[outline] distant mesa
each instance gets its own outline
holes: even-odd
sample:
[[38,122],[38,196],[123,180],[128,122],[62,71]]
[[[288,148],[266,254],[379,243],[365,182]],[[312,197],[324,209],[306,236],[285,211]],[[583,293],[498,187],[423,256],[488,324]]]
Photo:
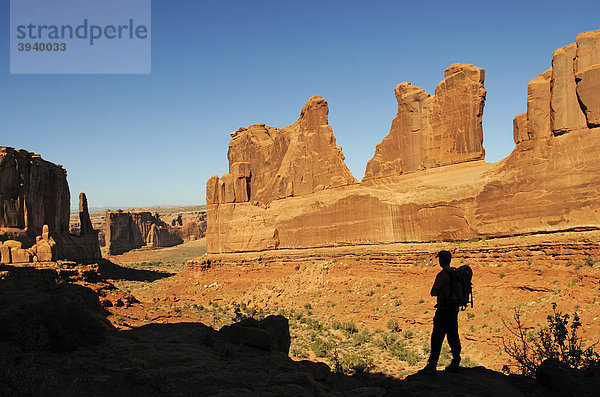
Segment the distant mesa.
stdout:
[[0,243],[1,263],[13,263],[49,262],[59,260],[82,261],[91,261],[101,258],[100,248],[98,242],[98,231],[93,229],[90,221],[86,196],[82,192],[79,197],[79,213],[81,228],[78,234],[69,233],[69,217],[70,193],[66,178],[66,170],[61,166],[43,160],[39,154],[7,147],[0,147]]
[[203,237],[206,230],[206,212],[200,211],[172,216],[165,216],[165,222],[157,212],[153,214],[148,211],[138,211],[106,210],[104,220],[103,233],[105,245],[110,255],[118,255],[141,247],[150,248],[170,247],[181,244],[186,240],[195,240]]
[[233,132],[229,147],[229,174],[210,177],[207,186],[207,250],[214,253],[264,250],[278,248],[305,248],[353,244],[440,241],[600,228],[600,121],[600,31],[579,33],[575,43],[556,50],[551,59],[551,67],[528,84],[527,110],[513,119],[513,137],[517,146],[508,157],[491,165],[484,162],[482,119],[485,100],[484,70],[473,65],[455,64],[448,67],[433,96],[406,81],[395,88],[398,111],[389,133],[377,147],[361,182],[356,182],[343,162],[344,157],[327,122],[327,102],[319,96],[310,97],[296,123],[281,129],[258,124]]
[[140,212],[125,212],[121,210],[111,211],[106,209],[104,232],[106,244],[109,255],[116,255],[145,246],[153,248],[174,246],[182,243],[183,241],[166,223],[162,221],[158,215],[146,211]]

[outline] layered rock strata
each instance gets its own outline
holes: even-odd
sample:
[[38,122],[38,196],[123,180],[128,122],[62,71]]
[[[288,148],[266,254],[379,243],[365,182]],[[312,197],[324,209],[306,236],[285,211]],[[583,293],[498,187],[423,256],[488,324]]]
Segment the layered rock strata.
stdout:
[[[517,146],[508,157],[493,165],[481,160],[479,132],[481,117],[476,104],[483,105],[483,87],[476,88],[483,79],[483,72],[474,67],[465,68],[475,77],[450,79],[454,94],[473,93],[470,110],[466,115],[459,112],[453,120],[463,137],[473,137],[474,146],[457,145],[455,140],[442,138],[447,136],[443,124],[424,126],[421,105],[432,98],[409,84],[399,85],[399,104],[414,104],[414,109],[405,111],[401,106],[394,123],[405,127],[393,127],[388,142],[412,131],[431,129],[430,137],[440,144],[438,163],[424,163],[423,159],[432,159],[423,148],[422,133],[405,140],[400,151],[386,150],[393,145],[383,140],[361,183],[271,201],[268,206],[232,202],[208,203],[207,249],[211,252],[253,251],[280,248],[304,248],[340,245],[460,240],[475,237],[492,237],[600,228],[600,131],[596,117],[599,111],[600,91],[593,88],[600,84],[595,72],[600,66],[599,31],[579,34],[576,43],[557,50],[553,55],[550,69],[532,80],[528,85],[527,112],[515,117],[513,135]],[[443,119],[447,114],[442,106],[428,107],[426,119]],[[377,169],[373,165],[376,158],[381,166]],[[450,75],[447,68],[446,86]]]
[[406,82],[396,85],[395,94],[398,104],[398,112],[392,123],[390,132],[376,148],[374,157],[368,162],[363,180],[404,174],[441,166],[475,160],[480,160],[484,158],[482,119],[486,93],[484,86],[485,73],[483,69],[468,64],[453,64],[444,71],[445,78],[435,87],[435,95],[431,96],[423,89]]
[[114,211],[106,210],[104,235],[109,254],[116,255],[145,246],[150,248],[167,247],[181,244],[183,241],[166,223],[162,221],[158,215],[146,211],[142,212],[125,212],[121,210]]

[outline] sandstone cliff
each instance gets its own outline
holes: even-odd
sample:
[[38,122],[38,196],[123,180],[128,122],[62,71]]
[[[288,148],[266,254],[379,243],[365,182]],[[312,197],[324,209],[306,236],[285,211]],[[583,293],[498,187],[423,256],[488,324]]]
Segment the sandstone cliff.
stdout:
[[398,104],[398,113],[392,124],[390,132],[376,148],[374,157],[368,162],[363,180],[409,173],[421,170],[480,159],[484,159],[482,120],[486,92],[484,88],[484,70],[473,65],[453,64],[445,70],[445,79],[436,86],[434,96],[430,96],[426,91],[407,82],[400,83],[395,89],[395,94]]
[[356,183],[345,164],[341,148],[336,143],[331,126],[328,123],[328,106],[326,101],[316,94],[308,100],[304,106],[297,122],[280,130],[276,128],[258,124],[245,128],[241,128],[231,134],[228,156],[229,162],[229,173],[219,178],[215,174],[207,183],[207,203],[212,204],[255,201],[264,205],[277,199],[308,194],[329,188]]
[[[406,82],[396,88],[399,109],[390,133],[378,147],[362,182],[273,201],[268,206],[213,200],[209,193],[207,244],[209,252],[251,251],[278,248],[303,248],[350,244],[450,240],[600,228],[600,176],[598,159],[600,155],[600,75],[600,31],[578,34],[576,43],[557,50],[552,57],[550,69],[532,80],[528,85],[527,112],[517,116],[513,123],[516,148],[506,159],[494,164],[483,163],[481,123],[484,95],[482,70],[471,65],[454,65],[446,70],[446,79],[437,87],[434,98]],[[212,178],[215,187],[221,181]]]
[[116,255],[145,246],[154,248],[174,246],[182,243],[183,241],[167,224],[162,221],[158,215],[146,211],[140,212],[125,212],[121,210],[114,211],[106,210],[104,235],[109,254]]
[[33,237],[41,232],[43,225],[47,224],[51,233],[67,233],[69,219],[70,195],[66,177],[66,171],[62,166],[53,164],[42,159],[40,155],[23,150],[17,150],[7,147],[0,147],[0,226],[4,233],[9,233],[11,228],[16,233],[25,233]]
[[83,228],[79,235],[69,234],[69,211],[70,195],[65,169],[42,159],[40,155],[23,150],[17,150],[7,147],[0,147],[0,247],[2,263],[16,263],[40,261],[44,262],[62,259],[81,261],[95,260],[101,257],[96,233],[91,226],[85,195],[80,195],[80,217]]

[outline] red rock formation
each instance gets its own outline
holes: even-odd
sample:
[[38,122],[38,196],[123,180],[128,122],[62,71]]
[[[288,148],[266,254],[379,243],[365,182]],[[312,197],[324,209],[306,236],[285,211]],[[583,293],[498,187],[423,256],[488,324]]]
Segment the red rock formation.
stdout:
[[42,159],[40,155],[23,150],[17,150],[7,147],[0,147],[0,224],[1,232],[9,233],[12,228],[18,234],[25,234],[33,239],[46,223],[52,233],[68,233],[70,195],[66,177],[66,171],[62,166],[53,164]]
[[166,223],[171,225],[172,231],[178,235],[183,240],[194,240],[199,239],[205,236],[206,226],[206,211],[196,211],[176,215],[175,217],[167,215],[161,216],[161,217]]
[[[454,76],[451,68],[444,89],[454,93],[456,104],[465,92],[471,92],[468,115],[458,112],[453,120],[457,129],[464,132],[460,141],[475,143],[459,145],[447,135],[442,124],[427,124],[422,121],[436,119],[422,114],[434,114],[425,102],[433,102],[424,91],[406,84],[398,86],[399,111],[389,136],[381,143],[362,183],[273,201],[266,207],[249,203],[213,204],[209,200],[207,243],[208,252],[252,251],[279,248],[302,248],[352,244],[448,240],[585,229],[600,229],[600,177],[598,162],[600,155],[600,130],[596,123],[600,91],[594,89],[600,82],[594,73],[600,66],[599,31],[579,34],[576,45],[557,50],[552,59],[552,68],[534,79],[528,84],[527,113],[516,117],[513,125],[516,148],[506,159],[494,164],[475,161],[434,168],[438,165],[481,158],[484,152],[477,147],[481,116],[476,104],[483,105],[483,73],[475,73],[479,68],[468,67],[475,77]],[[447,153],[437,157],[425,155],[432,146],[424,146],[422,135],[410,132],[427,130],[444,142],[437,153]],[[437,120],[445,113],[439,105]],[[256,171],[251,164],[251,180]],[[211,187],[219,182],[213,178]]]
[[145,246],[154,248],[174,246],[183,243],[182,239],[165,223],[160,218],[157,214],[152,214],[146,211],[142,212],[124,212],[121,210],[114,211],[106,210],[105,221],[105,229],[104,233],[109,254],[116,255]]
[[395,95],[398,102],[398,113],[392,124],[390,132],[376,148],[375,155],[368,163],[363,180],[398,175],[441,166],[483,159],[485,152],[482,145],[483,139],[482,118],[486,92],[484,88],[484,70],[473,65],[453,64],[445,70],[445,79],[436,87],[434,96],[430,96],[426,91],[407,82],[399,84],[395,89]]
[[[59,259],[78,261],[90,261],[101,257],[96,232],[91,228],[85,195],[80,196],[80,216],[83,223],[87,218],[86,230],[78,236],[69,234],[69,210],[70,194],[64,168],[41,159],[40,155],[7,147],[0,147],[0,242],[4,241],[0,250],[3,263],[11,263],[41,261],[53,261]],[[85,206],[81,207],[83,199]]]
[[341,148],[336,145],[332,129],[328,122],[328,106],[326,101],[317,94],[309,99],[303,108],[297,122],[280,130],[276,128],[258,124],[245,128],[241,128],[231,134],[232,138],[229,145],[229,173],[220,177],[212,176],[207,183],[207,202],[210,204],[254,201],[263,204],[267,204],[274,200],[287,197],[304,195],[329,188],[356,183],[345,164]]

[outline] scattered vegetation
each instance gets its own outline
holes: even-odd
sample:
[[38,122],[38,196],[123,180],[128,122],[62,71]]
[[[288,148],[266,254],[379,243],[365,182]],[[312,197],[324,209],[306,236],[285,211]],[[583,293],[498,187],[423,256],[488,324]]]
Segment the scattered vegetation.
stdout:
[[595,259],[588,255],[585,259],[584,261],[585,265],[589,266],[590,267],[594,266],[595,262],[596,263]]
[[572,369],[588,370],[593,366],[600,364],[600,357],[594,350],[596,343],[586,348],[577,330],[582,326],[578,313],[574,312],[571,321],[571,316],[558,310],[556,303],[552,303],[552,314],[547,317],[547,326],[535,331],[528,332],[522,321],[520,309],[516,309],[513,317],[514,325],[504,324],[512,335],[512,339],[504,341],[504,350],[514,361],[509,362],[503,369],[508,373],[511,367],[515,367],[523,376],[534,377],[537,369],[545,359],[555,359]]

